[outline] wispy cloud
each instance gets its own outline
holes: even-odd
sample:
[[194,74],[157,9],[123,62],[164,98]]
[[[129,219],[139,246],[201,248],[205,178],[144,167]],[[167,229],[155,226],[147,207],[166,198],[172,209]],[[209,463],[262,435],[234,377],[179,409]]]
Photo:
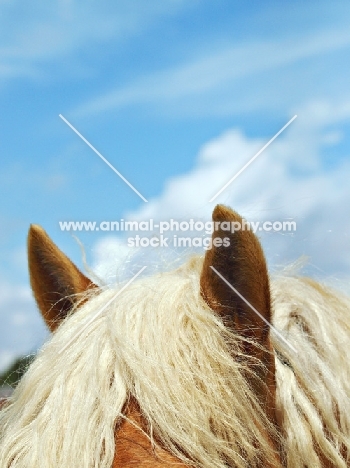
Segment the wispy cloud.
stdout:
[[126,106],[145,103],[155,105],[162,103],[165,105],[176,104],[182,99],[201,97],[207,94],[216,93],[223,89],[226,93],[228,87],[237,85],[238,81],[251,76],[256,76],[262,73],[283,68],[314,57],[323,56],[335,51],[350,47],[350,34],[348,30],[328,30],[313,34],[306,34],[302,37],[290,37],[281,40],[267,41],[257,41],[242,45],[235,45],[208,55],[204,53],[198,60],[198,53],[193,61],[163,70],[141,78],[132,84],[112,90],[93,99],[75,109],[74,114],[84,116],[113,109],[118,109]]
[[[0,79],[4,80],[15,77],[32,78],[41,78],[46,77],[50,74],[49,65],[56,62],[55,73],[71,73],[74,68],[74,62],[81,62],[83,68],[84,56],[79,55],[84,51],[88,53],[91,46],[100,46],[112,41],[114,50],[124,44],[130,37],[141,34],[162,16],[173,14],[187,5],[181,0],[173,0],[169,2],[162,2],[158,0],[151,0],[146,4],[140,0],[131,2],[124,0],[114,4],[110,3],[96,5],[88,2],[64,0],[66,1],[48,3],[41,0],[36,0],[29,5],[17,1],[1,3],[0,8],[1,21],[0,36],[1,45],[0,50]],[[57,61],[61,66],[57,67]]]

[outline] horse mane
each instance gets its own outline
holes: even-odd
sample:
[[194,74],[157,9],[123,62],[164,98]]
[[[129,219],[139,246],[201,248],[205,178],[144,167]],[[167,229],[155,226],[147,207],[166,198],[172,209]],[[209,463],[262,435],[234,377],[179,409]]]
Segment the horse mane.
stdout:
[[346,350],[350,342],[350,299],[338,292],[319,284],[308,278],[282,277],[270,282],[273,301],[273,323],[278,330],[283,330],[285,338],[298,350],[297,354],[287,347],[281,348],[281,343],[272,333],[271,338],[278,357],[276,361],[276,410],[280,417],[279,424],[283,431],[287,468],[298,468],[306,465],[313,468],[334,467],[348,467],[350,458],[350,365]]
[[[241,351],[241,338],[225,325],[225,321],[210,309],[200,294],[199,277],[203,261],[197,256],[177,270],[142,279],[130,285],[106,309],[79,334],[84,324],[122,288],[90,291],[82,299],[83,304],[67,317],[42,349],[16,389],[10,403],[0,413],[0,467],[5,468],[63,467],[110,468],[119,443],[115,439],[115,431],[127,417],[125,410],[130,400],[136,399],[147,426],[147,433],[155,446],[160,445],[186,464],[203,468],[249,467],[274,466],[275,455],[266,435],[278,441],[277,431],[269,421],[243,375],[252,371]],[[276,406],[281,434],[279,442],[283,455],[283,465],[291,468],[328,466],[346,468],[350,447],[350,367],[344,348],[350,342],[349,299],[306,279],[281,277],[271,282],[274,325],[297,350],[297,355],[272,334],[272,339],[276,355]],[[71,342],[64,352],[59,352]]]

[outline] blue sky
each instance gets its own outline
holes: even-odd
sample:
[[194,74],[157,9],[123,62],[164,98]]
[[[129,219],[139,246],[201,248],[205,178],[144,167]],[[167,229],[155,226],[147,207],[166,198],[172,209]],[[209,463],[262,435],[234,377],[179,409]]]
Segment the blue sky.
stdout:
[[[105,220],[200,216],[209,219],[213,205],[207,202],[295,113],[299,118],[215,201],[227,203],[251,219],[295,219],[298,223],[298,233],[261,235],[272,270],[305,254],[310,257],[311,272],[321,278],[329,277],[342,288],[346,288],[350,262],[349,234],[350,116],[350,32],[349,27],[350,5],[348,1],[297,1],[289,2],[227,1],[138,0],[95,2],[64,0],[57,2],[34,1],[29,4],[13,0],[0,2],[0,58],[1,152],[0,315],[2,323],[0,334],[0,368],[5,366],[16,354],[29,352],[42,343],[46,333],[32,301],[28,284],[25,247],[29,223],[40,223],[61,248],[81,266],[80,250],[70,233],[59,231],[58,221],[67,220]],[[78,236],[84,244],[89,262],[98,268],[104,263],[113,268],[114,252],[125,240],[96,233],[82,233]],[[120,180],[60,118],[59,113],[64,116],[150,201],[146,204]]]

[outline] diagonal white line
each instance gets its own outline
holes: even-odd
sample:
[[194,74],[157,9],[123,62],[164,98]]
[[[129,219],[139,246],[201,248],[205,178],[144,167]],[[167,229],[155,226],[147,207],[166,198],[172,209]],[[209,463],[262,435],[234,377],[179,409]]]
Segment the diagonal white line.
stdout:
[[264,150],[283,132],[297,117],[297,115],[295,115],[292,119],[288,120],[290,121],[282,127],[258,152],[258,153],[253,156],[229,181],[208,201],[211,202],[216,198],[246,169]]
[[238,290],[231,285],[221,274],[221,273],[212,266],[209,267],[234,291],[252,310],[259,316],[262,321],[267,324],[278,337],[292,350],[297,354],[298,353],[297,351],[283,336],[270,322],[266,320],[264,316],[260,314],[260,312],[245,299],[245,297],[240,294]]
[[98,151],[96,149],[87,139],[83,137],[80,133],[62,114],[59,114],[59,116],[77,135],[96,153],[114,172],[133,190],[144,202],[148,202],[148,200],[129,182],[111,163]]
[[140,269],[138,273],[136,274],[110,299],[102,308],[97,311],[95,315],[91,317],[77,333],[73,337],[58,353],[59,354],[63,353],[77,337],[81,335],[81,334],[97,317],[101,315],[104,310],[127,288],[147,267],[148,266],[145,266]]

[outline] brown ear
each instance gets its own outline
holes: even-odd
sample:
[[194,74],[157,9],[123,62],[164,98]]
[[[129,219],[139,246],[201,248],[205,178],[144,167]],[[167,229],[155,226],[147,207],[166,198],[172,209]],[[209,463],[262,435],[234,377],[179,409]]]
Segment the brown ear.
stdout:
[[78,295],[91,288],[96,287],[87,277],[82,274],[66,255],[61,252],[42,228],[37,225],[31,225],[28,236],[28,256],[30,279],[31,285],[37,304],[46,323],[50,330],[54,331],[72,308],[75,302],[79,299]]
[[[210,307],[225,318],[238,334],[248,339],[243,349],[249,363],[249,356],[256,358],[263,364],[260,370],[254,366],[254,370],[258,375],[257,381],[252,383],[259,398],[271,407],[272,403],[266,393],[266,389],[261,385],[261,381],[265,382],[274,394],[274,358],[271,351],[269,327],[249,305],[239,296],[237,292],[263,316],[268,323],[271,319],[269,280],[265,258],[259,242],[253,232],[247,229],[243,230],[238,230],[232,233],[227,228],[233,226],[243,226],[243,219],[237,213],[222,205],[217,205],[213,212],[214,230],[212,238],[213,246],[206,254],[200,280],[202,295]],[[235,290],[230,287],[211,267],[215,269]],[[264,347],[251,345],[251,340]]]

